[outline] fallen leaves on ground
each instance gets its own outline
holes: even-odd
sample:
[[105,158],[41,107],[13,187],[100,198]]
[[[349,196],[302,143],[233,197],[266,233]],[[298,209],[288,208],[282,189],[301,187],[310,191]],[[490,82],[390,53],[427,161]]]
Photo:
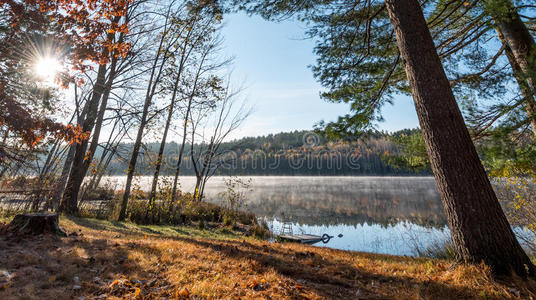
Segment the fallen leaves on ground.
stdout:
[[83,232],[83,235],[60,238],[45,236],[34,237],[14,242],[0,237],[0,299],[76,299],[82,297],[86,299],[347,299],[365,298],[370,299],[447,299],[460,298],[491,299],[496,298],[505,299],[528,298],[528,291],[523,285],[501,284],[492,280],[485,266],[460,265],[450,261],[349,252],[311,246],[273,243],[246,238],[211,239],[179,234],[149,234],[140,227],[129,223],[112,223],[87,219],[61,220],[67,231]]

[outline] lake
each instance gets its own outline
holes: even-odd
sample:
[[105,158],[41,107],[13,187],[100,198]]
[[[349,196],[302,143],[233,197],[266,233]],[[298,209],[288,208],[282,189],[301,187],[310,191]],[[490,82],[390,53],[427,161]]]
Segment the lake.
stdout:
[[[443,243],[450,235],[437,188],[433,177],[370,177],[274,176],[252,176],[241,179],[252,179],[244,209],[251,211],[266,220],[272,232],[279,233],[283,222],[290,222],[294,233],[304,233],[320,235],[325,233],[334,237],[327,243],[318,242],[314,246],[397,255],[417,255],[417,249],[424,250],[428,247]],[[208,201],[218,203],[222,200],[220,194],[226,189],[225,180],[229,177],[212,177],[208,183],[205,193]],[[192,191],[195,185],[195,177],[180,177],[180,184],[183,191]],[[143,176],[136,179],[138,185],[145,190],[150,189],[152,177]],[[125,177],[107,177],[108,181],[119,189],[123,188]]]

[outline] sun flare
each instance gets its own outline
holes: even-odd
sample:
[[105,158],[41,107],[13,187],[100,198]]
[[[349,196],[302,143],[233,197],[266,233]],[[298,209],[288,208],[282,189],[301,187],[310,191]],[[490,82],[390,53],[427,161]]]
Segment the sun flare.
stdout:
[[57,74],[61,68],[61,65],[57,59],[53,57],[42,57],[37,60],[34,66],[34,72],[37,77],[39,81],[48,84],[54,84],[55,80]]

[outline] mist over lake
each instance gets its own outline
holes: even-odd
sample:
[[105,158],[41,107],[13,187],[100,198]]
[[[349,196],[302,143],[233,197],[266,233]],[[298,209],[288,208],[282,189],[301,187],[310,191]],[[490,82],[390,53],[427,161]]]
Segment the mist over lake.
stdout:
[[1,0],[0,72],[0,299],[420,299],[536,299],[536,9],[535,0],[431,1],[404,0],[348,1],[237,0],[233,1]]
[[[437,188],[433,177],[363,177],[349,176],[345,177],[301,176],[247,176],[241,178],[246,179],[252,178],[244,209],[251,211],[258,216],[266,219],[273,232],[279,233],[283,221],[292,222],[294,233],[328,234],[335,237],[325,244],[319,243],[314,245],[342,249],[402,255],[415,255],[415,248],[423,249],[430,245],[444,241],[449,235],[445,216]],[[221,200],[220,193],[226,189],[224,180],[229,177],[218,176],[210,179],[205,191],[207,201],[219,204]],[[195,185],[195,177],[180,177],[181,190],[191,192]],[[125,177],[112,176],[105,179],[117,189],[122,189]],[[144,190],[149,190],[152,178],[148,176],[137,177],[137,184]]]

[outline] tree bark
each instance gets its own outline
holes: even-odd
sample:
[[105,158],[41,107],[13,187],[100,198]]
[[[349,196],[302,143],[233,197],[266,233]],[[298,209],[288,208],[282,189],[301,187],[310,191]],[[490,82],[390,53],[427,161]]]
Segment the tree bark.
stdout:
[[159,176],[162,163],[163,154],[165,149],[165,145],[167,140],[167,137],[173,116],[175,103],[179,84],[184,63],[184,50],[177,76],[174,83],[173,90],[167,118],[161,142],[157,158],[154,175],[153,176],[152,186],[150,195],[149,206],[147,210],[147,214],[146,219],[150,213],[151,214],[154,222],[153,210],[154,208],[157,190]]
[[[129,165],[127,172],[127,178],[125,187],[125,191],[123,195],[120,212],[118,220],[123,222],[126,218],[127,207],[131,189],[132,181],[134,177],[134,174],[141,146],[143,134],[145,128],[147,124],[147,119],[148,111],[152,101],[151,96],[147,95],[145,101],[140,124],[137,134],[130,160]],[[152,86],[152,81],[151,79],[148,86]]]
[[[88,192],[99,186],[95,184],[96,179],[101,172],[101,170],[104,160],[108,153],[110,149],[108,148],[110,147],[113,135],[117,127],[120,122],[115,122],[108,137],[108,139],[106,143],[103,147],[98,164],[94,168],[95,172],[92,172],[92,176],[90,178],[88,183],[83,186],[83,190],[81,194],[81,201],[85,200]],[[86,172],[87,174],[87,169]]]
[[516,61],[523,73],[524,77],[527,81],[532,94],[534,95],[536,90],[536,43],[532,37],[527,27],[519,15],[511,0],[486,0],[487,9],[491,14],[504,39],[511,50]]
[[[160,80],[163,68],[166,62],[169,49],[168,45],[164,52],[163,49],[164,43],[166,39],[166,34],[162,34],[153,64],[151,68],[151,74],[149,80],[141,119],[133,149],[127,172],[127,178],[118,220],[123,222],[126,218],[127,206],[130,195],[132,182],[142,141],[143,133],[148,121],[148,114],[156,88]],[[164,55],[159,67],[158,66],[159,61],[162,54]]]
[[[88,147],[88,140],[84,140],[77,144],[76,145],[76,149],[68,181],[58,211],[69,214],[76,214],[78,211],[78,195],[82,181],[85,176],[84,163],[86,159],[86,151]],[[98,115],[99,104],[105,88],[106,80],[106,64],[101,64],[98,69],[97,76],[93,89],[92,96],[88,105],[88,110],[87,115],[83,123],[82,128],[84,132],[91,132],[95,126],[95,122]],[[115,33],[109,33],[105,36],[107,41],[113,41],[115,37]],[[111,21],[117,25],[121,17],[117,16]],[[106,47],[103,51],[104,57],[108,56],[109,52]]]
[[193,98],[194,97],[190,97],[188,103],[187,110],[184,119],[183,133],[181,147],[180,145],[179,155],[175,170],[174,177],[174,181],[172,191],[172,199],[171,201],[172,209],[176,200],[176,195],[178,187],[178,179],[182,162],[185,146],[187,134],[187,129],[188,121],[191,109]]
[[[169,209],[173,209],[174,204],[176,200],[176,194],[178,186],[178,178],[179,174],[186,142],[187,132],[187,128],[196,91],[205,61],[211,49],[205,51],[202,55],[195,77],[191,93],[190,94],[188,100],[187,108],[184,119],[183,133],[183,137],[180,149],[177,163],[174,176],[174,180],[172,192],[172,198],[171,203],[172,207]],[[192,125],[192,144],[194,139],[195,134],[195,130]],[[191,155],[193,155],[193,147],[192,151]]]
[[507,57],[510,65],[512,69],[513,74],[519,86],[521,92],[524,98],[525,108],[528,117],[532,128],[533,133],[536,137],[536,101],[534,97],[534,93],[531,89],[530,85],[525,75],[523,70],[519,64],[514,53],[510,47],[509,43],[505,39],[504,35],[499,27],[497,27],[498,36],[502,43],[505,47],[505,54]]
[[403,59],[408,80],[410,85],[432,168],[446,213],[457,257],[464,262],[477,263],[483,261],[490,266],[495,275],[508,275],[513,271],[523,277],[534,276],[535,268],[517,240],[502,210],[479,158],[451,89],[418,1],[414,0],[386,0],[386,6],[395,32],[400,53]]
[[[75,153],[69,177],[58,211],[68,214],[76,214],[78,211],[78,193],[81,186],[76,182],[81,182],[86,174],[83,174],[83,165],[85,158],[88,145],[88,140],[83,140],[75,145]],[[91,132],[95,124],[95,120],[97,116],[98,108],[102,93],[104,89],[106,66],[101,64],[98,69],[97,78],[93,90],[92,96],[89,103],[87,116],[84,121],[82,126],[83,132]]]
[[[117,58],[113,57],[111,63],[110,70],[102,98],[101,105],[97,117],[91,143],[88,151],[86,159],[84,160],[82,173],[85,176],[92,162],[99,142],[100,134],[102,128],[102,124],[107,107],[107,104],[111,90],[116,74],[116,70]],[[76,183],[81,187],[82,181]]]
[[[73,162],[76,149],[76,144],[69,145],[69,150],[66,157],[64,162],[61,174],[55,186],[55,192],[53,197],[51,200],[50,207],[54,209],[58,209],[63,194],[66,186]],[[75,102],[77,106],[75,111],[73,115],[73,118],[77,117],[77,121],[80,125],[83,123],[87,114],[89,101],[86,101],[81,111],[79,109],[79,101],[76,84],[74,88],[75,92]]]

